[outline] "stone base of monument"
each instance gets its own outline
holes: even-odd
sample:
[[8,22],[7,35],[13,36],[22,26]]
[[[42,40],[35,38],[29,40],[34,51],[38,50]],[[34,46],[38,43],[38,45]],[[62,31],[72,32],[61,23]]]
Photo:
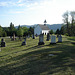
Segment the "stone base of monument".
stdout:
[[49,39],[46,39],[46,41],[49,41]]
[[58,41],[57,43],[62,43],[62,41]]
[[32,38],[35,39],[35,37]]
[[38,45],[44,45],[44,42],[39,42]]
[[26,42],[22,42],[22,46],[27,44],[26,43]]
[[6,47],[5,42],[1,42],[1,47]]
[[53,45],[57,43],[55,43],[50,43],[50,45]]

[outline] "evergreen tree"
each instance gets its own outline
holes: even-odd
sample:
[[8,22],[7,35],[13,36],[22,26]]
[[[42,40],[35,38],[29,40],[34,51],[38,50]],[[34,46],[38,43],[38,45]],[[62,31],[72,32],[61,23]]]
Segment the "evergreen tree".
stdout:
[[0,25],[0,37],[4,36],[3,35],[3,29]]
[[52,29],[50,30],[50,34],[53,34],[54,33]]

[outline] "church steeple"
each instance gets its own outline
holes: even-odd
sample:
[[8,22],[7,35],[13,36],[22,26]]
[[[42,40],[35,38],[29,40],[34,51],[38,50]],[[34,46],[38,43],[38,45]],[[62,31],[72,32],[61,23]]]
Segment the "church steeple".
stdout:
[[45,19],[44,24],[45,25],[46,25],[47,21]]

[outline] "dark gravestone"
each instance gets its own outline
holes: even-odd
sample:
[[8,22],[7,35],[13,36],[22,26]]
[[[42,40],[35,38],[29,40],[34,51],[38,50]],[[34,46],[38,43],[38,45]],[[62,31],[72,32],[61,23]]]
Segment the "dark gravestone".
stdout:
[[47,39],[45,40],[49,41],[50,39],[50,35],[51,34],[47,33]]
[[25,37],[23,43],[22,41],[22,46],[25,45],[26,45],[26,39]]
[[58,37],[58,43],[61,43],[62,41],[62,36],[60,34]]
[[1,47],[5,47],[6,45],[5,41],[3,40],[5,39],[1,39]]
[[41,34],[39,36],[39,41],[38,45],[44,45],[44,36],[45,35]]

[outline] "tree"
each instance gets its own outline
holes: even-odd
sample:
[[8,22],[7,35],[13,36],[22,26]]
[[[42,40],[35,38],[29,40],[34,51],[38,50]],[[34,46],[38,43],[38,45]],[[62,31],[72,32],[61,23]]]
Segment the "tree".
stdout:
[[71,17],[71,35],[74,35],[74,30],[75,18],[75,11],[71,11],[70,13]]
[[67,25],[67,32],[69,35],[69,12],[68,11],[64,13],[63,16],[64,20],[63,18],[65,24]]
[[19,38],[20,40],[23,35],[23,31],[21,27],[17,30],[17,35]]
[[32,33],[30,34],[34,34],[34,28],[32,27],[30,27],[28,31]]
[[60,30],[58,28],[56,31],[56,34],[60,34]]
[[60,30],[60,34],[64,35],[65,33],[65,29],[63,25]]
[[0,25],[0,37],[4,36],[3,35],[3,29]]
[[7,34],[4,30],[3,32],[3,37],[6,37],[7,35]]
[[14,23],[13,25],[11,21],[9,29],[9,35],[12,36],[13,36],[14,33],[16,33],[16,28],[15,30]]
[[53,34],[54,33],[52,29],[51,28],[50,34]]

